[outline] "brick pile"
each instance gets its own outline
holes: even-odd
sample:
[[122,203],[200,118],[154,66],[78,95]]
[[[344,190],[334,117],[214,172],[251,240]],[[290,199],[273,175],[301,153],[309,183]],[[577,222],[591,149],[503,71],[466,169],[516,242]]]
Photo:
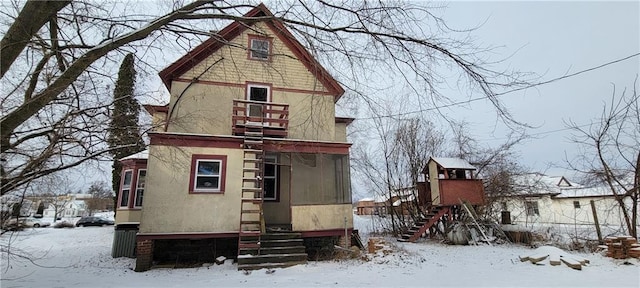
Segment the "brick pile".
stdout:
[[625,259],[631,257],[636,258],[640,258],[640,246],[635,238],[628,236],[621,236],[619,237],[607,237],[604,239],[607,250],[606,255],[607,257],[611,257],[615,259]]

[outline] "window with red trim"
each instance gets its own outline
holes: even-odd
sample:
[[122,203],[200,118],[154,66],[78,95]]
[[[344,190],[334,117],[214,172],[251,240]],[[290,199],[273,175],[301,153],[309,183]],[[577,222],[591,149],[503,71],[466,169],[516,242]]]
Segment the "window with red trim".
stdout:
[[120,195],[120,207],[128,207],[132,180],[133,176],[133,171],[131,170],[125,170],[123,176],[123,180],[122,187]]
[[249,36],[249,59],[258,60],[262,60],[266,61],[270,60],[271,48],[271,39],[265,37],[253,36]]
[[226,155],[193,155],[192,160],[189,193],[223,193],[225,185],[226,163]]

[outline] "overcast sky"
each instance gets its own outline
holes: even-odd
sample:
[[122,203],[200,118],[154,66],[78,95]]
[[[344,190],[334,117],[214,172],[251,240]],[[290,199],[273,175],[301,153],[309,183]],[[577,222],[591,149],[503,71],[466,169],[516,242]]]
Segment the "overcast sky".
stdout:
[[[640,53],[640,2],[508,2],[451,2],[442,13],[443,18],[454,28],[478,27],[472,34],[478,44],[485,46],[499,46],[495,51],[497,59],[511,55],[502,65],[521,71],[537,73],[543,81],[580,71],[635,54]],[[563,121],[571,120],[580,125],[585,124],[599,115],[604,104],[611,98],[614,84],[618,92],[625,88],[632,88],[635,77],[640,73],[640,57],[634,57],[625,61],[590,72],[524,91],[507,94],[501,98],[517,120],[525,122],[539,128],[529,130],[529,134],[537,135],[537,139],[530,140],[520,147],[522,164],[549,174],[565,174],[569,172],[556,168],[546,169],[549,163],[562,164],[565,153],[571,158],[576,149],[567,139],[569,131],[563,130],[566,126]],[[490,117],[491,108],[487,101],[463,107],[457,107],[450,110],[453,114],[460,115],[475,126],[476,138],[492,143],[504,140],[505,130],[495,126],[495,117]]]
[[[470,33],[477,45],[498,47],[491,52],[496,60],[508,58],[498,66],[524,72],[535,72],[543,81],[597,66],[635,54],[640,52],[640,2],[507,2],[448,2],[445,8],[434,10],[451,28],[458,29],[478,28]],[[567,140],[568,135],[564,121],[571,120],[579,124],[588,124],[590,120],[598,116],[603,106],[611,97],[614,84],[619,92],[624,88],[631,88],[635,78],[640,72],[640,57],[634,57],[625,61],[574,77],[503,96],[501,98],[515,118],[538,128],[529,130],[528,134],[538,135],[519,147],[521,164],[533,169],[555,175],[570,174],[559,168],[548,168],[551,162],[561,166],[566,153],[571,159],[576,147]],[[441,111],[457,119],[463,119],[470,123],[473,136],[487,144],[497,145],[505,139],[507,131],[496,119],[494,110],[488,101],[480,101],[464,106],[458,106]],[[104,165],[104,171],[83,171],[88,178],[103,180],[110,183],[110,165]],[[461,100],[481,94],[469,95],[469,91],[451,89],[444,93],[451,93],[452,99]],[[177,55],[160,66],[165,67],[182,55]],[[156,78],[158,87],[161,82]]]

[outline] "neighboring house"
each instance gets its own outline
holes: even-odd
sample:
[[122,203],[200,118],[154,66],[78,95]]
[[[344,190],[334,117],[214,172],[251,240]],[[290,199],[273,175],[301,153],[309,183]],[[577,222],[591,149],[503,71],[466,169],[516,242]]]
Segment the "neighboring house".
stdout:
[[381,215],[386,214],[386,204],[384,200],[378,201],[373,198],[363,198],[357,202],[356,207],[356,215]]
[[[350,144],[346,142],[346,128],[353,119],[335,116],[335,104],[344,92],[340,85],[312,56],[281,23],[274,21],[260,22],[250,21],[246,23],[234,22],[159,73],[171,96],[168,106],[145,105],[158,129],[150,135],[150,150],[122,159],[123,171],[115,224],[138,222],[136,271],[148,270],[153,263],[175,263],[179,261],[212,261],[219,255],[238,259],[238,269],[244,269],[247,258],[262,262],[269,250],[262,246],[276,236],[273,231],[290,231],[287,237],[295,238],[305,245],[301,251],[332,249],[339,241],[348,243],[353,226],[349,163]],[[246,18],[271,14],[263,4],[246,13]],[[307,261],[305,252],[297,252],[280,258],[295,256],[300,261]]]
[[531,227],[538,225],[552,225],[556,224],[567,225],[584,225],[592,227],[595,223],[591,205],[591,201],[593,201],[599,224],[603,226],[624,226],[621,211],[610,189],[606,186],[584,187],[561,176],[549,176],[537,173],[517,176],[513,178],[514,191],[509,195],[493,200],[494,211],[498,212],[507,211],[512,223],[524,225]]
[[47,199],[42,199],[42,197],[34,197],[34,199],[38,199],[38,206],[41,201],[45,203],[45,208],[43,211],[43,217],[56,217],[56,212],[58,217],[78,217],[87,216],[89,213],[86,201],[92,198],[90,194],[68,194],[66,195],[48,197],[44,197]]

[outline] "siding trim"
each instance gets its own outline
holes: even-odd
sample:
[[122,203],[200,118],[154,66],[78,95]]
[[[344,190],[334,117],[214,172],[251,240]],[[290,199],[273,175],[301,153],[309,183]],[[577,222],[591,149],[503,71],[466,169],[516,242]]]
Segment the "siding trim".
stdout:
[[[240,83],[226,82],[215,81],[203,80],[194,80],[183,78],[177,78],[172,80],[175,82],[191,83],[191,82],[208,85],[213,85],[227,87],[246,88],[246,83],[259,83],[257,82],[247,82],[244,84]],[[308,94],[328,96],[333,96],[332,92],[325,91],[321,91],[301,89],[282,87],[272,87],[272,91],[287,92],[293,93]]]
[[[228,137],[209,135],[198,135],[178,134],[149,132],[150,141],[150,145],[172,146],[191,147],[221,148],[238,149],[243,149],[243,139],[239,137]],[[315,142],[289,140],[287,139],[279,140],[265,139],[263,149],[267,152],[287,152],[310,153],[320,153],[348,155],[351,144],[347,143]]]

